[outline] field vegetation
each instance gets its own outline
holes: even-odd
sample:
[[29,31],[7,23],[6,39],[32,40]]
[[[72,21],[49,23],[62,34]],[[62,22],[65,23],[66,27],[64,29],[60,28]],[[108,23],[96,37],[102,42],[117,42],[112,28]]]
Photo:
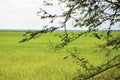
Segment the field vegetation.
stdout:
[[[24,32],[15,31],[0,31],[0,80],[71,80],[78,70],[79,69],[81,69],[78,64],[75,63],[73,58],[71,56],[66,59],[64,58],[69,55],[77,49],[78,54],[79,52],[80,57],[82,57],[86,58],[89,62],[95,66],[101,65],[107,61],[107,57],[104,56],[108,53],[104,50],[100,50],[98,47],[98,45],[104,43],[103,39],[99,39],[91,37],[88,35],[87,37],[83,36],[77,39],[66,46],[65,47],[65,48],[55,51],[52,47],[53,46],[59,43],[60,43],[60,39],[58,36],[58,34],[64,34],[61,32],[56,32],[44,34],[40,36],[40,37],[24,43],[19,43],[19,42],[23,37]],[[111,57],[115,56],[119,54],[120,50],[113,50],[110,55]],[[74,34],[79,32],[69,32],[69,34]],[[120,32],[118,32],[113,32],[113,34],[116,34]]]

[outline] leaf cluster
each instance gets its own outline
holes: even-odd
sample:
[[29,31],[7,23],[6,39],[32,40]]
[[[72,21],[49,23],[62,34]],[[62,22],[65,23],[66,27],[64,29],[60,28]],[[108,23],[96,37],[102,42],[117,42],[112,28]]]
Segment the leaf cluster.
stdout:
[[[106,62],[103,64],[96,66],[95,66],[91,64],[90,64],[88,60],[85,59],[87,58],[81,57],[81,56],[79,52],[78,52],[76,48],[74,51],[70,52],[71,53],[71,57],[74,59],[74,63],[78,64],[80,67],[81,68],[77,71],[76,76],[73,77],[73,80],[102,80],[100,79],[105,80],[109,80],[107,79],[114,80],[119,80],[120,78],[120,72],[119,74],[120,66],[120,55],[117,55],[112,58],[111,58]],[[117,74],[115,74],[110,73],[111,71],[115,73]],[[68,56],[66,57],[65,58],[65,59],[69,57]],[[84,70],[84,72],[80,71],[83,70]],[[115,72],[116,71],[118,72]]]
[[[104,38],[106,41],[106,43],[100,47],[109,52],[111,50],[120,48],[120,34],[116,35],[117,36],[112,35],[112,30],[110,30],[116,26],[113,25],[120,25],[120,0],[58,0],[58,4],[61,8],[63,12],[61,15],[55,14],[51,14],[47,12],[47,11],[40,8],[40,11],[37,12],[39,17],[42,19],[48,19],[51,21],[48,23],[50,23],[54,24],[54,20],[61,18],[63,19],[63,20],[59,22],[60,26],[50,26],[49,28],[49,24],[47,24],[46,24],[42,30],[34,32],[32,31],[26,32],[24,35],[24,39],[23,39],[19,42],[25,42],[38,37],[43,34],[54,31],[61,28],[64,28],[64,34],[59,36],[61,39],[61,43],[60,43],[53,48],[57,50],[63,48],[71,42],[77,39],[83,35],[85,35],[91,32],[95,32],[92,35],[92,36],[97,38],[98,39]],[[100,75],[110,71],[111,70],[113,71],[119,69],[120,63],[120,55],[116,56],[109,60],[108,61],[108,62],[97,67],[89,63],[89,61],[84,58],[79,57],[81,56],[76,55],[77,51],[75,49],[75,52],[72,52],[71,55],[74,59],[75,62],[79,65],[85,70],[85,74],[83,73],[77,73],[79,74],[72,79],[77,80],[87,80],[91,79],[95,80],[97,79],[102,80],[101,79],[106,80],[110,80],[107,75],[107,78],[102,78]],[[70,35],[67,31],[67,23],[71,20],[73,21],[72,24],[73,27],[86,27],[89,29],[85,32],[83,32],[76,34]],[[106,34],[102,35],[99,34],[94,31],[98,31],[101,26],[103,26],[104,23],[106,23],[109,25],[104,27],[108,28],[107,29]],[[116,75],[112,76],[112,79],[119,80],[120,78],[119,73],[116,77]],[[43,2],[47,5],[52,5],[54,4],[47,2]],[[63,8],[62,5],[65,5]],[[66,56],[65,59],[67,58]],[[97,78],[96,77],[97,75]]]
[[[73,38],[69,38],[69,34],[68,34],[66,29],[67,25],[67,22],[72,19],[73,21],[72,25],[75,27],[86,27],[88,28],[88,32],[87,30],[86,33],[92,31],[98,31],[101,25],[102,27],[103,23],[106,23],[110,25],[106,26],[107,27],[108,27],[106,35],[106,39],[107,43],[111,46],[113,45],[117,48],[119,48],[119,37],[114,38],[114,40],[110,40],[111,30],[112,26],[113,28],[115,24],[120,25],[120,1],[118,0],[86,0],[58,0],[58,3],[62,10],[63,10],[63,14],[60,15],[56,14],[51,14],[47,12],[47,11],[40,8],[41,9],[37,12],[39,17],[42,19],[49,19],[50,21],[49,23],[55,24],[54,23],[55,18],[56,19],[63,18],[63,20],[59,22],[60,26],[49,26],[49,24],[47,24],[44,26],[43,30],[42,30],[35,32],[30,32],[24,35],[28,35],[29,33],[29,37],[26,37],[22,40],[19,42],[23,42],[28,41],[34,38],[38,35],[42,33],[52,32],[58,29],[63,28],[64,28],[65,32],[65,33],[62,38],[63,41],[60,45],[59,43],[59,47],[63,47],[73,40],[77,39],[75,35]],[[97,34],[95,34],[93,35],[99,39],[102,37]],[[51,4],[51,2],[44,1],[44,3]],[[62,7],[62,5],[63,4],[66,6]],[[67,10],[65,9],[63,8],[67,8]],[[80,35],[79,33],[78,35]],[[57,45],[56,47],[58,47]]]

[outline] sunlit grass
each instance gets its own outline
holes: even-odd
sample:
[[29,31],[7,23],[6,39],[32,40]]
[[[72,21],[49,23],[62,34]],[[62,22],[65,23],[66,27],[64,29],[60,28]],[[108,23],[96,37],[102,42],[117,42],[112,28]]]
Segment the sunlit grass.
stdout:
[[[55,35],[57,32],[50,34],[51,33],[45,34],[36,39],[34,39],[25,43],[17,43],[23,38],[22,35],[25,32],[0,32],[0,80],[71,80],[74,74],[78,68],[79,66],[75,63],[74,63],[72,58],[70,56],[68,59],[64,60],[63,58],[68,55],[69,55],[69,52],[66,51],[69,50],[71,51],[75,49],[73,48],[77,48],[80,53],[80,57],[84,57],[89,60],[91,64],[95,65],[99,65],[105,61],[107,59],[104,57],[106,52],[104,51],[98,53],[94,53],[94,50],[98,49],[96,45],[103,42],[104,41],[93,38],[87,37],[82,37],[72,42],[67,46],[63,49],[60,50],[56,52],[50,49],[52,48],[48,47],[51,46],[50,42],[54,45],[58,43],[59,43],[60,39],[56,36]],[[117,54],[118,51],[113,51],[113,53]]]

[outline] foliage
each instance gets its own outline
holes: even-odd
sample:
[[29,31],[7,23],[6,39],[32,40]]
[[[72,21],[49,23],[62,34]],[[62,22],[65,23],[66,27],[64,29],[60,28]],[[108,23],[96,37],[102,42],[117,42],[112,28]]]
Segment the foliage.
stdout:
[[[109,54],[113,49],[119,49],[120,47],[120,36],[119,34],[115,36],[112,35],[112,30],[110,30],[116,26],[114,25],[120,25],[120,0],[58,0],[58,3],[60,6],[63,5],[65,6],[60,8],[64,11],[63,12],[61,15],[55,14],[51,14],[47,12],[47,11],[40,8],[40,10],[38,13],[38,17],[39,15],[41,19],[50,19],[50,23],[54,24],[54,20],[61,18],[63,18],[64,19],[59,22],[60,26],[50,26],[49,28],[49,24],[47,24],[45,25],[43,30],[36,32],[29,32],[25,33],[25,38],[19,42],[25,42],[37,37],[38,37],[38,35],[45,33],[52,32],[60,28],[64,28],[64,30],[65,32],[63,36],[62,34],[61,41],[63,41],[59,44],[55,46],[55,48],[60,49],[67,45],[71,42],[77,39],[83,35],[85,35],[93,31],[98,31],[101,26],[105,23],[109,24],[108,26],[104,26],[107,28],[106,34],[99,34],[95,32],[93,32],[93,36],[99,39],[104,38],[104,39],[106,42],[104,45],[100,46],[103,49],[108,51]],[[79,33],[76,35],[74,35],[70,36],[66,29],[67,25],[67,23],[71,20],[73,21],[72,25],[75,27],[86,27],[89,29],[85,32]],[[84,77],[82,74],[83,79],[84,80],[88,79],[92,77],[93,79],[95,74],[99,75],[98,74],[102,72],[102,73],[110,68],[115,67],[119,65],[120,65],[119,63],[117,63],[105,67],[104,69],[103,66],[98,66],[103,69],[101,69],[99,70],[94,67],[92,67],[89,68],[90,69],[92,68],[93,72],[92,74],[90,71],[90,75],[88,75],[86,74]],[[74,57],[81,60],[79,61],[80,63],[82,59],[82,65],[83,66],[85,67],[83,68],[87,68],[86,71],[89,71],[87,70],[89,65],[86,65],[87,64],[86,60],[85,60],[72,55]],[[54,4],[50,3],[49,3],[45,1],[43,2],[47,3],[46,5],[50,6]],[[113,57],[110,61],[112,60],[117,57]],[[108,63],[104,64],[106,65],[110,64]],[[78,79],[79,77],[81,74],[79,74]],[[85,62],[85,66],[84,64],[84,61]],[[82,79],[81,76],[80,79]],[[88,77],[87,79],[86,76]],[[87,76],[92,76],[90,77]],[[116,59],[115,60],[116,62]],[[94,69],[96,70],[93,70]],[[118,77],[119,79],[119,76]]]
[[[53,23],[54,25],[54,22],[56,19],[63,18],[63,20],[59,22],[60,26],[50,26],[49,28],[49,24],[47,24],[45,25],[43,30],[35,32],[29,32],[25,33],[25,36],[29,35],[29,37],[26,37],[22,40],[19,42],[24,42],[30,40],[34,38],[38,35],[42,33],[52,32],[58,29],[63,28],[64,28],[65,32],[65,38],[63,38],[63,39],[65,43],[70,42],[68,38],[68,35],[66,29],[67,25],[66,23],[70,20],[74,21],[73,22],[73,26],[82,27],[88,27],[88,31],[87,32],[99,30],[100,26],[101,26],[105,23],[109,24],[109,25],[105,27],[109,29],[107,29],[106,38],[108,44],[109,47],[110,43],[112,44],[111,45],[117,44],[119,45],[120,43],[118,42],[116,43],[115,41],[114,44],[108,41],[110,40],[109,39],[111,34],[111,28],[116,26],[113,25],[120,25],[120,1],[118,0],[86,0],[58,0],[58,3],[61,7],[63,11],[64,12],[60,15],[56,14],[51,14],[44,10],[40,8],[40,11],[37,12],[39,17],[42,19],[46,19],[48,18],[50,19],[50,23]],[[44,4],[49,6],[53,5],[51,0],[50,2],[44,1]],[[95,36],[96,37],[100,39],[100,35],[99,37],[98,34],[94,34]],[[64,44],[63,46],[67,45],[63,43],[60,44]],[[63,3],[64,7],[61,6]],[[67,8],[67,10],[63,9],[66,8]],[[119,46],[116,47],[119,48]],[[117,39],[119,38],[114,38]]]
[[[95,66],[91,64],[90,64],[88,60],[86,60],[86,58],[81,57],[76,48],[74,52],[71,52],[71,56],[73,57],[75,63],[79,65],[79,66],[83,68],[81,70],[79,69],[77,73],[73,78],[73,80],[100,80],[98,79],[102,80],[100,79],[105,80],[109,80],[107,79],[114,80],[119,80],[120,78],[119,74],[120,75],[119,71],[120,69],[120,55],[118,55],[114,57],[111,58],[113,59],[109,59],[108,62],[105,63],[100,65],[101,66]],[[83,70],[84,72],[81,71]],[[116,74],[111,74],[114,73]]]

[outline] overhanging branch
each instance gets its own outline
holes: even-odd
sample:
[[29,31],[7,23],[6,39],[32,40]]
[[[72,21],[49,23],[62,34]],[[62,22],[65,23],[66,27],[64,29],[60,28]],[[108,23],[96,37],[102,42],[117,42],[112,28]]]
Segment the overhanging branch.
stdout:
[[108,0],[104,0],[109,3],[117,6],[118,7],[120,7],[120,2],[115,2]]

